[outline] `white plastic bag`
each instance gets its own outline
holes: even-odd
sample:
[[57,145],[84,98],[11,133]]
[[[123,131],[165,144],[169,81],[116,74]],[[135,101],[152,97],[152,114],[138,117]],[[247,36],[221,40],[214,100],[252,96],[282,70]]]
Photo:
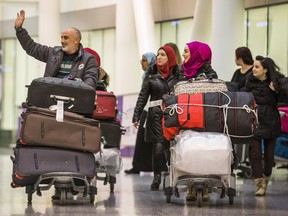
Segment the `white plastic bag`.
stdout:
[[221,133],[207,132],[198,132],[190,130],[186,130],[184,131],[180,131],[179,135],[176,136],[176,144],[171,147],[171,165],[175,168],[180,170],[186,172],[197,175],[219,175],[217,176],[227,175],[231,174],[231,164],[233,163],[232,144],[230,138],[226,135]]

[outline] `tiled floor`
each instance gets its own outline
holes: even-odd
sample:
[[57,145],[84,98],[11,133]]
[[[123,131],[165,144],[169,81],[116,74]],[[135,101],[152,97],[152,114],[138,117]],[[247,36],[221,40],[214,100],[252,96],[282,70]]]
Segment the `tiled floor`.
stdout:
[[[110,189],[108,185],[103,185],[103,181],[98,181],[97,187],[98,189],[94,204],[90,204],[88,198],[69,197],[65,206],[50,202],[54,189],[43,191],[42,196],[33,195],[32,205],[27,205],[27,196],[24,188],[18,188],[14,189],[10,187],[12,164],[9,157],[13,150],[9,149],[0,149],[0,163],[1,167],[0,178],[1,185],[0,190],[0,215],[5,216],[12,215],[16,216],[25,215],[37,216],[44,215],[109,215],[130,216],[139,215],[143,216],[150,215],[156,216],[161,215],[228,215],[253,215],[270,216],[288,215],[288,169],[274,169],[267,193],[265,197],[254,197],[255,187],[254,181],[250,179],[237,178],[237,195],[234,200],[234,204],[230,205],[228,201],[228,197],[220,198],[218,194],[214,193],[210,194],[210,200],[203,203],[203,207],[197,207],[197,202],[186,202],[183,194],[178,198],[172,195],[172,203],[166,203],[166,198],[163,191],[150,191],[150,186],[152,179],[151,173],[142,173],[139,175],[128,175],[124,174],[124,169],[131,167],[131,157],[127,158],[123,158],[123,168],[120,174],[117,175],[115,189],[114,193],[110,193]],[[277,162],[277,166],[282,165]]]

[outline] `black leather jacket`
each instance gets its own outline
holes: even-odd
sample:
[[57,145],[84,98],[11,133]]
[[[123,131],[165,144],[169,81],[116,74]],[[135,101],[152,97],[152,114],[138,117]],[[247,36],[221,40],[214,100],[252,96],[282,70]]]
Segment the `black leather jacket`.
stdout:
[[[134,110],[134,114],[132,119],[132,123],[133,122],[139,121],[143,110],[148,100],[150,95],[150,101],[154,101],[161,100],[164,94],[170,94],[173,89],[174,85],[178,82],[179,76],[179,66],[175,66],[172,72],[167,79],[164,79],[160,73],[159,73],[156,64],[148,71],[143,83],[142,88],[138,96],[137,102]],[[164,140],[163,132],[162,127],[162,118],[163,112],[160,105],[154,107],[150,107],[148,111],[146,126],[145,140],[151,142],[163,142]]]

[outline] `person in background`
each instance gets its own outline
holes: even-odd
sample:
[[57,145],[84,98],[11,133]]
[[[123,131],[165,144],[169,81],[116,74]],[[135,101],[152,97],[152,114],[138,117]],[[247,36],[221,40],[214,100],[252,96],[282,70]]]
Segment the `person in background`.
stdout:
[[[183,72],[185,79],[196,79],[196,80],[204,78],[218,78],[217,74],[213,69],[211,65],[212,53],[211,49],[208,44],[196,41],[186,43],[183,54],[182,55],[184,59],[182,66]],[[192,201],[196,200],[196,190],[193,188],[189,188],[186,194],[186,200],[188,201]],[[209,198],[208,190],[206,187],[203,191],[203,200],[208,200]]]
[[241,91],[245,86],[246,78],[247,75],[252,72],[253,64],[254,60],[253,59],[252,54],[249,48],[245,47],[238,47],[235,51],[235,62],[237,66],[240,66],[234,73],[232,77],[231,82],[233,82],[237,83],[237,89]]
[[181,54],[178,47],[175,43],[170,42],[168,43],[164,44],[169,46],[172,47],[176,55],[177,60],[177,64],[181,66],[183,61],[182,58]]
[[[144,136],[145,130],[145,123],[147,115],[148,107],[146,106],[143,111],[141,116],[139,125],[136,138],[135,150],[132,163],[132,168],[124,171],[127,174],[139,174],[141,170],[142,171],[149,172],[153,171],[152,166],[152,142],[145,142]],[[147,75],[148,69],[152,67],[156,62],[156,54],[152,52],[148,52],[143,54],[141,59],[140,61],[142,68],[144,72],[142,78],[142,85],[144,80]]]
[[98,53],[94,50],[90,48],[86,47],[85,46],[84,51],[89,53],[93,55],[95,58],[99,67],[99,75],[96,90],[105,91],[107,91],[107,88],[109,85],[110,78],[108,73],[101,67],[101,59]]
[[93,55],[89,54],[88,52],[84,52],[82,44],[80,43],[81,39],[81,32],[76,28],[72,27],[68,28],[62,32],[61,37],[61,46],[50,47],[37,43],[31,38],[26,29],[22,27],[25,19],[25,11],[21,10],[17,15],[14,27],[16,31],[16,36],[22,47],[26,52],[29,55],[43,62],[46,62],[46,66],[44,74],[45,77],[56,77],[82,81],[87,84],[96,89],[99,73],[99,68],[95,59]]
[[[276,138],[280,136],[281,132],[281,128],[280,115],[277,107],[278,95],[283,89],[281,85],[281,81],[284,76],[280,73],[279,68],[270,57],[256,56],[253,66],[252,73],[247,74],[245,88],[247,92],[252,92],[257,105],[258,123],[254,136],[253,143],[249,147],[249,156],[252,170],[252,174],[255,178],[257,189],[255,193],[256,196],[264,196],[266,192],[270,177],[271,177],[274,160],[274,153]],[[262,141],[264,146],[264,155],[262,152]]]
[[162,105],[162,98],[164,94],[168,94],[172,91],[179,73],[176,59],[176,55],[174,51],[170,46],[164,45],[159,48],[157,52],[156,64],[148,71],[137,100],[133,115],[132,122],[137,129],[140,122],[141,115],[149,97],[150,97],[145,133],[145,141],[152,142],[153,144],[152,155],[153,153],[152,160],[154,177],[151,186],[152,191],[158,190],[161,183],[161,170],[162,172],[165,145],[169,142],[164,138],[162,126],[162,121],[163,113],[161,105]]

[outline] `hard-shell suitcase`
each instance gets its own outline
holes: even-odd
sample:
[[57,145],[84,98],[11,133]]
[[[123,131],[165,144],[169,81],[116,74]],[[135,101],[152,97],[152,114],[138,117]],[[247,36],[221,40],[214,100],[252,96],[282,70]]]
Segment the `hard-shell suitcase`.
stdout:
[[47,147],[35,147],[26,146],[19,148],[14,148],[15,161],[14,159],[16,172],[21,176],[30,176],[41,175],[46,173],[55,172],[68,172],[77,173],[89,177],[93,177],[95,174],[96,163],[95,162],[95,157],[93,153],[66,149]]
[[282,133],[281,136],[276,139],[275,149],[274,153],[275,151],[275,156],[286,159],[288,159],[288,134],[286,134]]
[[56,112],[48,109],[36,107],[28,107],[26,112],[23,115],[23,119],[21,131],[20,135],[20,139],[22,144],[31,145],[39,145],[55,147],[59,147],[91,152],[96,153],[100,150],[101,140],[101,136],[102,132],[101,130],[99,121],[94,119],[86,118],[80,115],[73,113],[65,111],[64,116],[63,122],[56,121]]
[[113,121],[114,122],[108,121],[103,121],[103,120],[99,123],[101,124],[102,136],[102,141],[104,145],[104,148],[116,148],[120,149],[121,137],[123,134],[124,136],[125,131],[122,127],[120,123]]
[[284,106],[282,107],[278,107],[279,112],[282,112],[281,119],[281,129],[283,133],[287,133],[288,135],[288,106]]
[[95,90],[90,86],[82,82],[78,82],[71,80],[62,79],[54,77],[43,77],[34,79],[28,87],[27,103],[29,106],[33,106],[45,108],[49,108],[50,106],[57,105],[57,101],[64,101],[64,110],[85,115],[91,116],[95,107]]
[[96,91],[96,107],[93,113],[93,118],[96,119],[107,119],[114,120],[116,119],[117,111],[117,99],[113,92],[100,91]]

